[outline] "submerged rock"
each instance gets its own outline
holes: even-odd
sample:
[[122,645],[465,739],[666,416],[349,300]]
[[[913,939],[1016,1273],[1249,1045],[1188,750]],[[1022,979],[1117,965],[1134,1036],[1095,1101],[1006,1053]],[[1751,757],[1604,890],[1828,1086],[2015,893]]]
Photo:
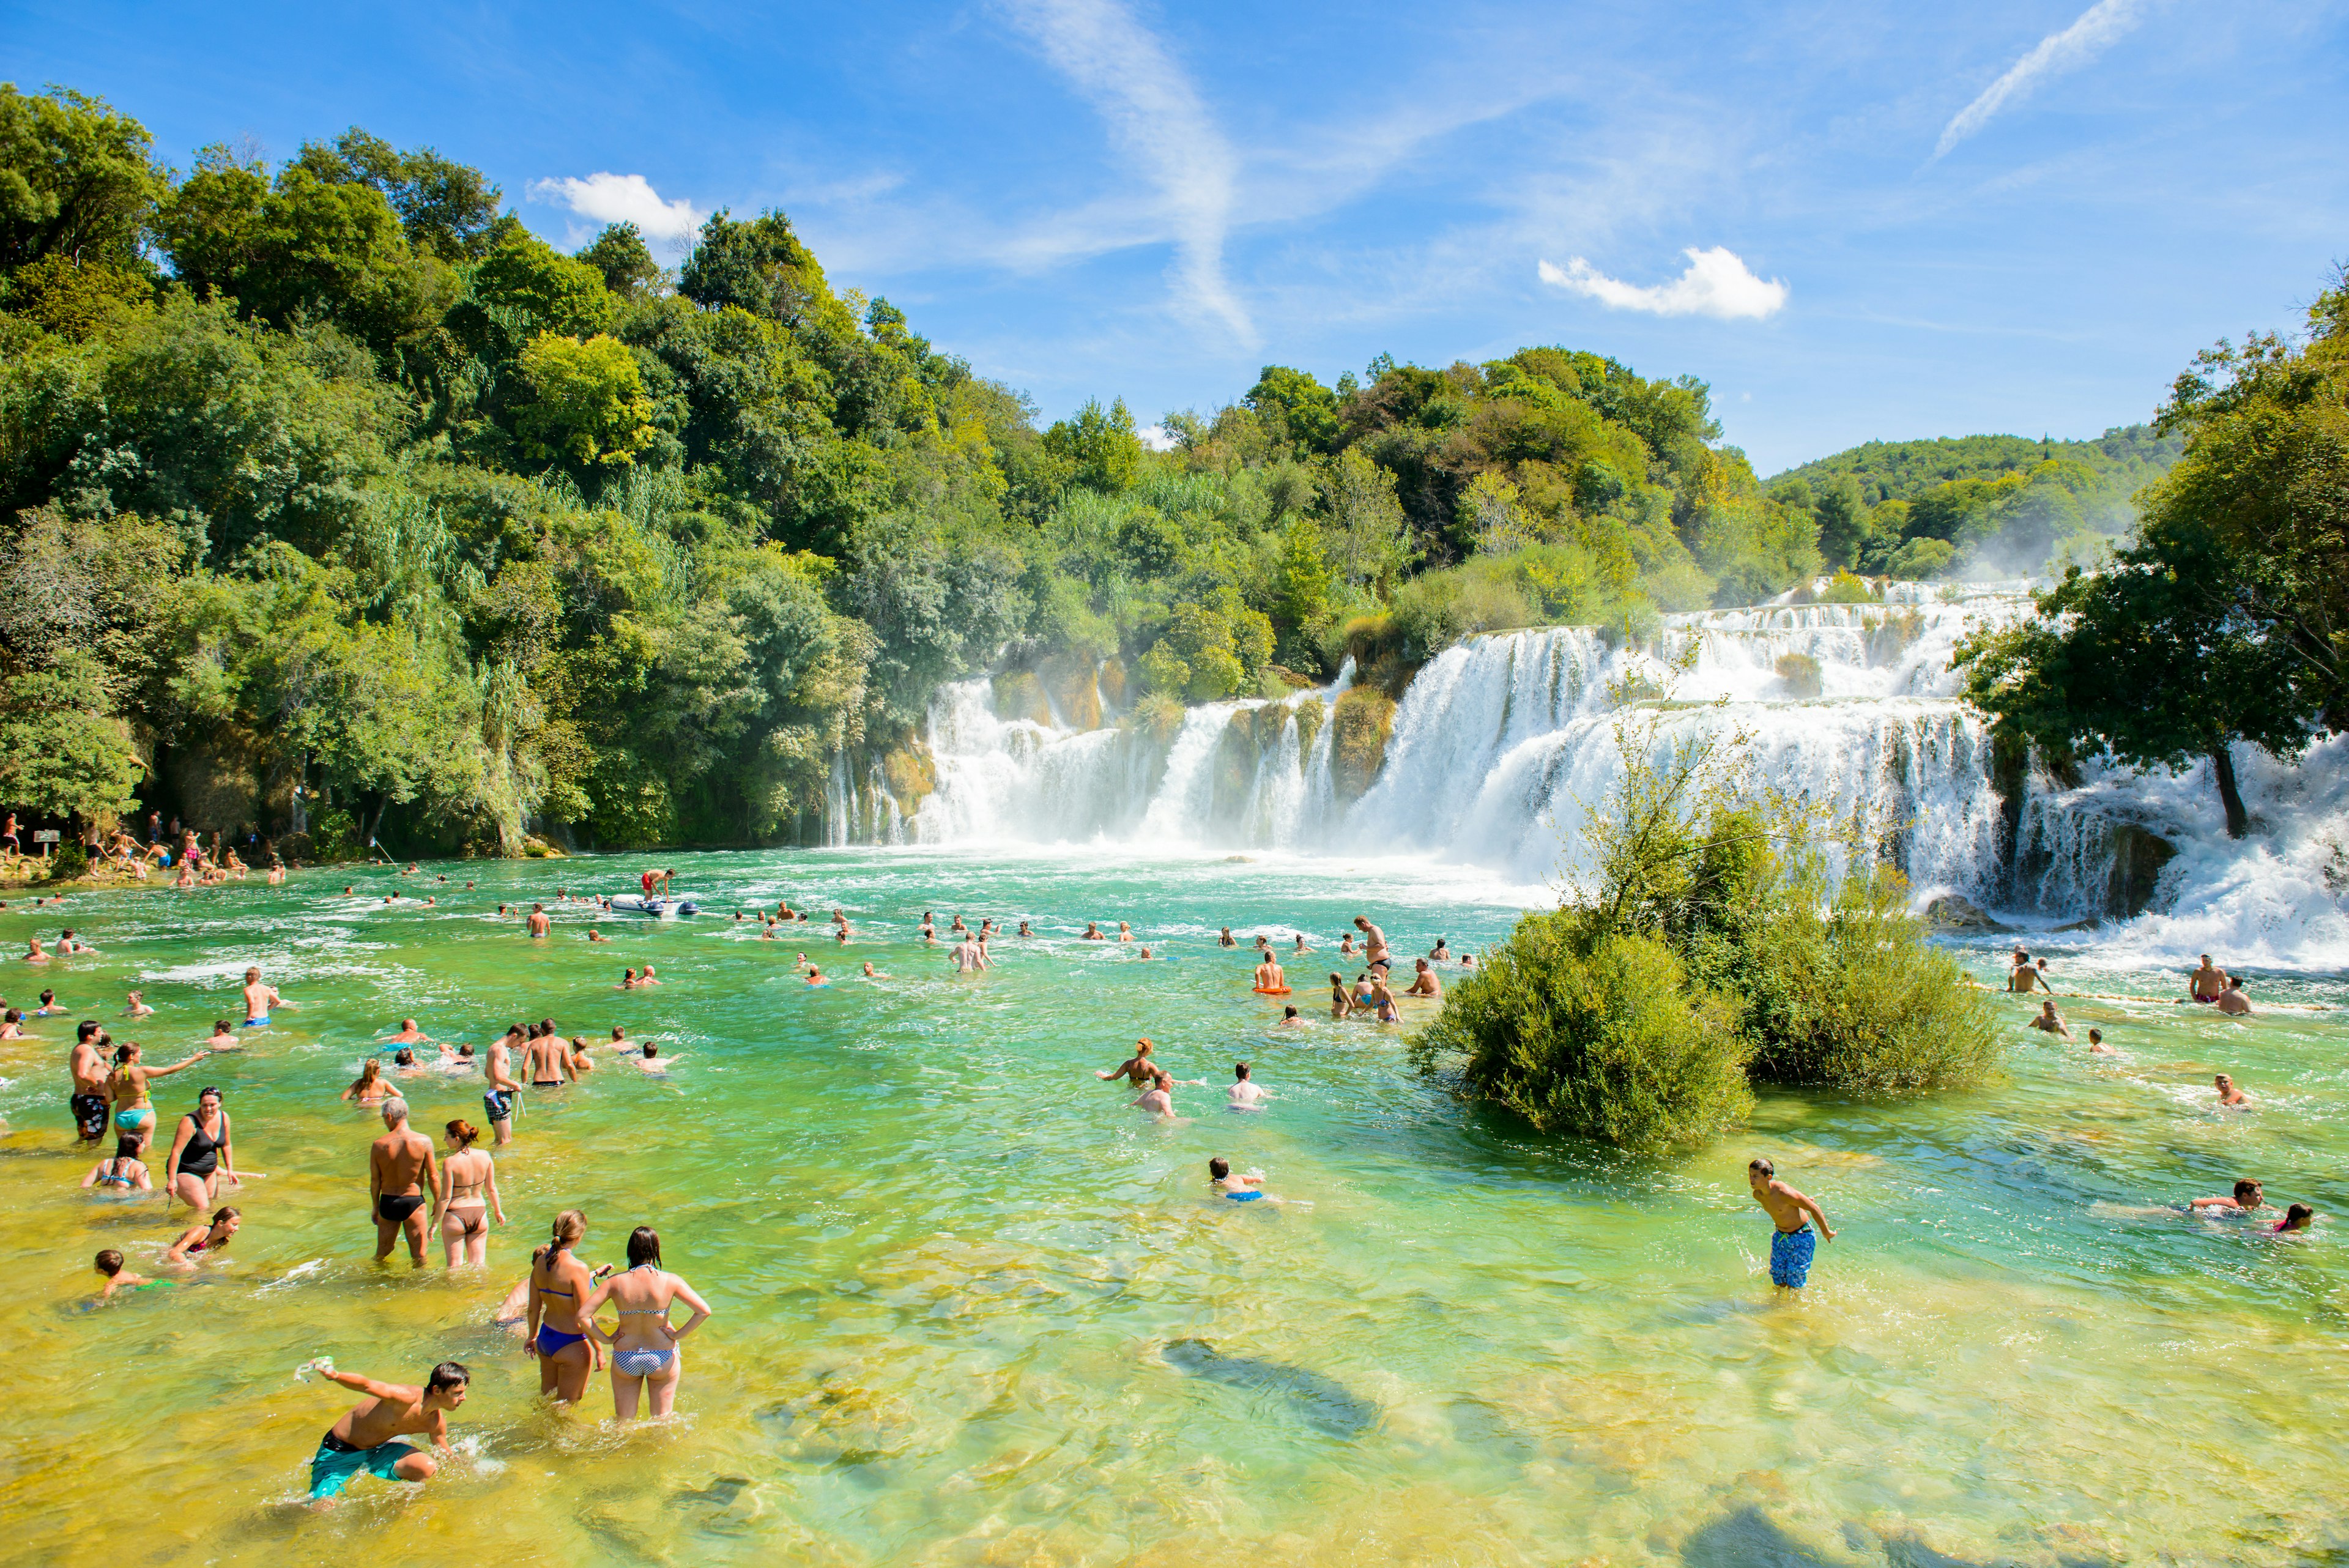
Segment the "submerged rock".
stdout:
[[1936,929],[1946,930],[1975,930],[1992,931],[2006,929],[1995,918],[1962,896],[1950,894],[1938,897],[1930,901],[1923,911],[1925,919]]
[[1311,1425],[1333,1436],[1352,1438],[1370,1428],[1378,1419],[1378,1407],[1355,1396],[1330,1377],[1304,1368],[1263,1359],[1224,1355],[1206,1341],[1185,1339],[1171,1342],[1162,1353],[1166,1363],[1185,1373],[1233,1386],[1280,1395]]

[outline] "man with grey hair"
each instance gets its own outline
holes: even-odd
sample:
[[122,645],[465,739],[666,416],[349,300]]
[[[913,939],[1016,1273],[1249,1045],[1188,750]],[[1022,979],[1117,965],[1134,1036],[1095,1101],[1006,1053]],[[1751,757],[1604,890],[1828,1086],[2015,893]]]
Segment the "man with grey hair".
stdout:
[[392,1097],[380,1107],[387,1132],[371,1145],[369,1163],[369,1214],[377,1228],[377,1262],[385,1262],[404,1232],[415,1267],[424,1267],[426,1231],[424,1210],[440,1189],[431,1140],[409,1128],[409,1107],[403,1098]]

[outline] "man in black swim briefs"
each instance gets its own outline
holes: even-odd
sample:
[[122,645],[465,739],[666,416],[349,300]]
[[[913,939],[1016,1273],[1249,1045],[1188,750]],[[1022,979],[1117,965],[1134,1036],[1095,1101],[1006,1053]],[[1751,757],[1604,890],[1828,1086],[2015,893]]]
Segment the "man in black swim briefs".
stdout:
[[73,1088],[68,1101],[80,1140],[93,1143],[103,1137],[107,1130],[110,1108],[107,1092],[108,1071],[103,1053],[107,1039],[99,1023],[93,1020],[79,1023],[68,1066]]
[[387,1132],[371,1145],[369,1165],[369,1214],[378,1232],[377,1262],[385,1261],[404,1233],[414,1267],[424,1267],[425,1227],[422,1210],[438,1182],[431,1140],[408,1127],[408,1104],[396,1096],[385,1102],[381,1111]]

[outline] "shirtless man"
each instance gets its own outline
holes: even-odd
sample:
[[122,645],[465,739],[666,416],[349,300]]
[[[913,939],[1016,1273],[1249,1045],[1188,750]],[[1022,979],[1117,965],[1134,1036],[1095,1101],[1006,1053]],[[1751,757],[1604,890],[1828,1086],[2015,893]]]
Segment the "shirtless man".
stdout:
[[413,1018],[402,1018],[398,1031],[388,1037],[385,1043],[391,1044],[412,1044],[431,1043],[429,1037],[423,1033]]
[[2067,1040],[2075,1039],[2064,1021],[2061,1017],[2053,1000],[2043,1002],[2043,1012],[2030,1021],[2030,1026],[2034,1029],[2059,1035]]
[[2014,961],[2010,971],[2007,989],[2012,993],[2028,993],[2035,988],[2044,990],[2044,976],[2031,964],[2027,952],[2018,948],[2014,953]]
[[81,1142],[94,1143],[104,1137],[109,1119],[108,1069],[102,1051],[108,1038],[95,1020],[79,1023],[67,1066],[72,1085],[68,1104]]
[[1771,1216],[1775,1224],[1770,1265],[1773,1284],[1782,1290],[1798,1290],[1806,1285],[1816,1243],[1807,1220],[1816,1218],[1819,1235],[1831,1241],[1836,1235],[1822,1210],[1813,1199],[1775,1178],[1772,1161],[1758,1157],[1749,1162],[1749,1188],[1754,1199]]
[[1138,1086],[1143,1084],[1155,1073],[1155,1064],[1150,1060],[1154,1049],[1153,1043],[1146,1037],[1136,1042],[1133,1055],[1112,1071],[1096,1071],[1096,1077],[1112,1082],[1126,1078]]
[[1257,1107],[1271,1097],[1252,1080],[1250,1064],[1244,1062],[1234,1064],[1236,1082],[1226,1090],[1230,1108],[1236,1110],[1250,1110]]
[[2198,1214],[2209,1210],[2235,1213],[2248,1212],[2264,1206],[2263,1186],[2259,1180],[2240,1178],[2232,1184],[2232,1197],[2210,1196],[2190,1199],[2189,1210]]
[[823,974],[819,967],[811,964],[808,968],[805,983],[812,987],[828,986],[829,982]]
[[640,1056],[632,1059],[632,1064],[647,1075],[666,1077],[670,1067],[682,1058],[674,1057],[664,1060],[659,1058],[659,1047],[654,1044],[646,1044]]
[[1381,928],[1371,923],[1366,916],[1357,916],[1353,922],[1354,927],[1364,934],[1367,963],[1370,968],[1391,968],[1392,961],[1387,940]]
[[1209,1160],[1210,1189],[1214,1194],[1241,1202],[1253,1201],[1268,1198],[1261,1190],[1263,1178],[1258,1176],[1244,1175],[1235,1176],[1231,1171],[1228,1160],[1221,1157],[1215,1157]]
[[2199,955],[2199,966],[2189,974],[2189,995],[2195,1002],[2215,1002],[2224,991],[2227,978],[2224,972],[2213,964],[2209,954]]
[[551,929],[551,919],[545,914],[543,903],[534,903],[527,922],[527,933],[531,938],[539,939],[548,937]]
[[2225,987],[2215,1002],[2220,1013],[2232,1016],[2244,1016],[2251,1014],[2251,1006],[2241,990],[2240,978],[2230,975],[2226,979]]
[[1122,943],[1131,943],[1133,940],[1129,922],[1122,920],[1118,922],[1119,933],[1116,940]]
[[271,1011],[283,1001],[277,991],[263,981],[259,967],[248,967],[244,975],[243,993],[246,1014],[243,1027],[254,1028],[269,1024]]
[[490,1046],[485,1067],[484,1110],[493,1130],[495,1146],[504,1146],[512,1141],[512,1118],[521,1085],[512,1075],[512,1045],[523,1035],[518,1024]]
[[1171,1087],[1174,1081],[1164,1071],[1154,1068],[1142,1094],[1132,1104],[1145,1114],[1173,1120],[1174,1113],[1171,1098]]
[[566,1081],[576,1082],[577,1075],[562,1040],[552,1029],[543,1026],[537,1035],[524,1046],[524,1064],[530,1087],[560,1087]]
[[1097,922],[1089,921],[1085,931],[1080,940],[1106,940],[1104,935],[1100,931]]
[[2250,1103],[2250,1097],[2235,1085],[2230,1075],[2222,1073],[2215,1075],[2214,1084],[2219,1105],[2222,1106],[2240,1106]]
[[2091,1027],[2088,1033],[2088,1048],[2091,1054],[2116,1054],[2116,1049],[2104,1043],[2100,1029]]
[[363,1470],[385,1479],[420,1483],[437,1471],[435,1459],[399,1438],[408,1434],[423,1434],[437,1449],[448,1450],[446,1415],[463,1404],[471,1376],[467,1368],[460,1363],[445,1362],[434,1367],[423,1387],[387,1384],[356,1374],[335,1371],[329,1364],[313,1363],[303,1370],[368,1397],[337,1420],[324,1438],[311,1463],[310,1505],[318,1511],[333,1507],[340,1491]]
[[664,983],[656,977],[654,966],[648,963],[643,967],[642,972],[637,983],[640,988],[657,986]]
[[1284,993],[1288,991],[1281,966],[1268,950],[1263,961],[1255,970],[1255,989],[1260,993]]
[[1307,1022],[1300,1014],[1299,1008],[1294,1005],[1286,1005],[1282,1016],[1277,1026],[1283,1027],[1307,1027]]
[[431,1140],[408,1127],[408,1106],[402,1098],[386,1100],[381,1112],[387,1132],[371,1145],[369,1161],[370,1214],[378,1234],[377,1262],[387,1259],[404,1232],[415,1267],[424,1266],[425,1226],[423,1210],[438,1182]]
[[1415,996],[1439,997],[1443,994],[1441,982],[1428,959],[1415,960],[1415,973],[1412,983],[1402,994]]
[[873,961],[864,961],[863,964],[863,978],[878,980],[890,977],[885,973],[876,970]]
[[611,940],[604,936],[595,929],[590,928],[585,936],[585,940],[591,943],[606,943]]
[[964,938],[952,948],[950,954],[958,973],[975,972],[990,967],[990,961],[978,942],[966,932]]

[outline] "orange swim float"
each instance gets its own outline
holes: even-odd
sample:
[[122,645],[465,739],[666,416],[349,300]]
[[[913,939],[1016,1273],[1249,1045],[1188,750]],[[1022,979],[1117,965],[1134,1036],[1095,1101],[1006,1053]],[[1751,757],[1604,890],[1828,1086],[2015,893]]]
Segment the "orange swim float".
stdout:
[[1285,996],[1292,993],[1292,988],[1285,986],[1275,988],[1267,988],[1259,987],[1254,988],[1255,993],[1259,994],[1278,996]]

